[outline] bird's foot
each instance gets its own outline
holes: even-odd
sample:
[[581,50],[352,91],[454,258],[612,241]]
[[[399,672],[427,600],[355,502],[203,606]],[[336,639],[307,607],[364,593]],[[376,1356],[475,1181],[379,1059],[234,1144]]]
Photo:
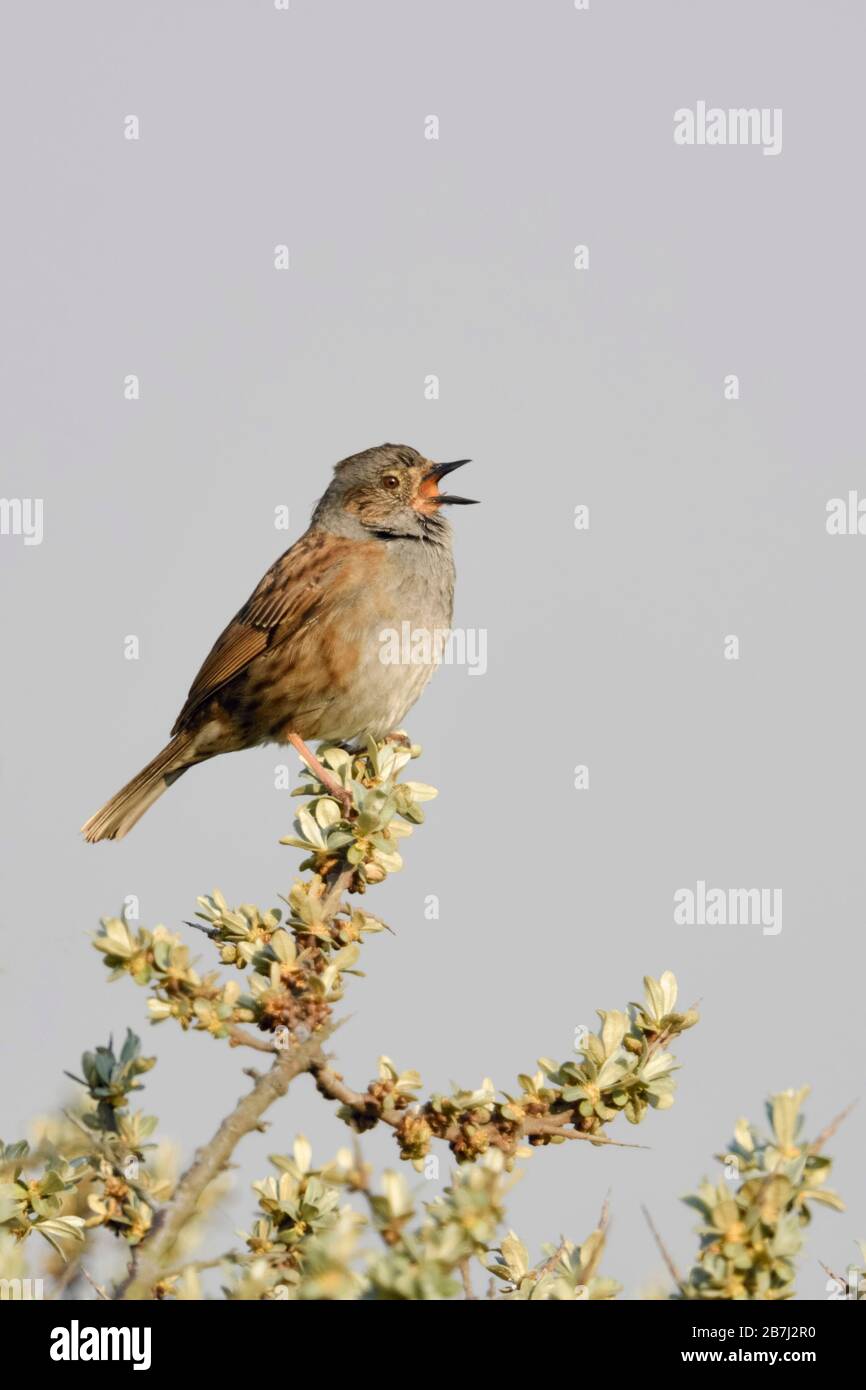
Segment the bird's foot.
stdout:
[[354,804],[352,794],[334,779],[329,779],[324,784],[329,795],[333,796],[338,802],[341,808],[344,819],[349,820],[355,813]]
[[384,736],[382,742],[392,744],[400,747],[409,748],[412,746],[412,740],[404,731],[395,731]]

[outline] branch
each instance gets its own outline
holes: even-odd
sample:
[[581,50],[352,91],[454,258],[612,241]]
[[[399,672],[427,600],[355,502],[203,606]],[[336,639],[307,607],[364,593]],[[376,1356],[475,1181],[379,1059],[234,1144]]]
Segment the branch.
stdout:
[[211,1140],[199,1150],[192,1164],[181,1178],[171,1201],[158,1213],[148,1234],[137,1248],[138,1262],[114,1291],[114,1299],[148,1298],[164,1264],[183,1228],[195,1213],[199,1200],[207,1187],[224,1169],[242,1138],[259,1128],[262,1116],[275,1101],[285,1095],[294,1078],[310,1069],[312,1063],[320,1054],[321,1044],[329,1030],[324,1030],[278,1057],[269,1071],[258,1077],[252,1090],[238,1102],[234,1109],[222,1122]]
[[568,1248],[568,1243],[565,1237],[560,1236],[559,1244],[554,1250],[550,1257],[541,1265],[537,1271],[537,1278],[536,1283],[540,1282],[544,1277],[553,1273]]
[[464,1299],[468,1301],[477,1301],[477,1297],[472,1287],[470,1269],[470,1261],[468,1256],[459,1262],[458,1268],[460,1273],[464,1292]]
[[[576,1140],[595,1145],[641,1149],[647,1146],[607,1137],[601,1130],[621,1115],[638,1125],[653,1105],[664,1110],[672,1103],[674,1062],[666,1046],[698,1021],[697,1009],[676,1013],[677,983],[672,971],[644,979],[644,1002],[622,1010],[599,1010],[603,1026],[573,1047],[584,1059],[558,1063],[542,1058],[534,1075],[520,1074],[516,1095],[496,1090],[486,1077],[479,1088],[418,1096],[421,1080],[416,1071],[398,1072],[387,1057],[379,1058],[379,1075],[364,1091],[354,1091],[329,1064],[322,1046],[333,1030],[332,1010],[342,996],[366,935],[383,930],[384,923],[346,902],[346,894],[363,893],[402,865],[397,844],[424,818],[420,805],[436,793],[423,783],[398,781],[401,768],[421,751],[414,745],[396,750],[368,739],[366,752],[333,748],[323,751],[325,765],[314,765],[294,794],[312,798],[298,810],[294,834],[281,842],[304,850],[311,879],[296,882],[284,901],[289,909],[230,908],[219,891],[197,900],[205,925],[189,922],[216,946],[220,963],[248,973],[246,991],[234,977],[220,984],[220,972],[198,973],[182,940],[161,927],[132,931],[122,919],[106,919],[95,943],[114,979],[123,973],[150,990],[149,1011],[154,1022],[173,1017],[184,1030],[193,1029],[270,1056],[268,1073],[246,1072],[255,1082],[196,1155],[163,1206],[136,1189],[135,1223],[124,1234],[133,1248],[128,1268],[112,1292],[115,1299],[147,1299],[168,1293],[165,1281],[182,1256],[178,1240],[245,1135],[264,1128],[262,1117],[298,1075],[309,1071],[324,1098],[341,1103],[339,1117],[358,1133],[384,1123],[393,1130],[401,1158],[418,1168],[435,1141],[445,1142],[461,1167],[482,1159],[474,1175],[482,1184],[501,1171],[510,1172],[524,1142],[536,1147]],[[454,1259],[451,1272],[460,1267],[466,1297],[473,1297],[468,1265]],[[418,1262],[417,1252],[399,1247],[411,1270]],[[354,802],[348,811],[334,777]],[[121,1223],[107,1208],[102,1224]]]
[[717,1156],[722,1162],[733,1157],[740,1181],[727,1200],[718,1200],[716,1187],[706,1181],[685,1200],[702,1214],[697,1230],[702,1240],[687,1279],[678,1283],[680,1297],[687,1299],[789,1299],[795,1296],[796,1258],[802,1250],[801,1226],[812,1199],[842,1210],[841,1198],[825,1186],[831,1160],[826,1159],[819,1165],[809,1164],[838,1129],[852,1107],[837,1115],[810,1144],[798,1139],[801,1109],[809,1088],[805,1086],[796,1091],[790,1089],[769,1097],[770,1134],[763,1134],[745,1120],[739,1121],[727,1153]]
[[85,1278],[91,1285],[97,1293],[98,1297],[102,1300],[109,1301],[111,1296],[105,1291],[104,1287],[94,1280],[94,1279],[83,1265],[80,1268],[81,1272]]
[[233,1025],[228,1032],[229,1044],[232,1048],[240,1046],[245,1046],[264,1053],[277,1054],[280,1050],[272,1041],[268,1041],[265,1037],[259,1037],[239,1025]]
[[[183,1228],[194,1215],[203,1193],[228,1164],[239,1142],[248,1134],[260,1128],[262,1116],[272,1104],[286,1094],[291,1082],[323,1059],[322,1045],[336,1026],[327,1020],[308,1038],[284,1051],[238,1026],[232,1026],[229,1035],[233,1046],[241,1045],[276,1054],[276,1059],[267,1074],[257,1076],[252,1090],[238,1102],[234,1109],[222,1122],[211,1140],[198,1151],[193,1162],[181,1178],[170,1202],[158,1212],[147,1234],[135,1249],[125,1277],[116,1287],[113,1297],[117,1299],[149,1298],[165,1264]],[[340,908],[342,899],[354,877],[354,869],[349,866],[334,874],[323,908],[323,920],[330,923]]]
[[[485,1124],[473,1124],[473,1132],[486,1138],[487,1142],[509,1154],[514,1152],[522,1138],[549,1137],[563,1140],[578,1140],[600,1145],[644,1149],[648,1146],[620,1141],[592,1132],[566,1128],[575,1119],[572,1109],[543,1117],[526,1116],[521,1122],[509,1122],[506,1131],[493,1119]],[[315,1079],[317,1087],[323,1095],[344,1105],[363,1120],[365,1128],[371,1128],[380,1122],[400,1131],[407,1122],[429,1114],[427,1107],[409,1110],[383,1109],[379,1100],[370,1092],[353,1091],[323,1058],[312,1060],[309,1069]],[[434,1136],[452,1145],[461,1139],[463,1128],[462,1123],[454,1122],[435,1130]]]
[[663,1260],[672,1279],[678,1289],[682,1294],[684,1287],[684,1283],[673,1260],[654,1223],[647,1207],[642,1205],[641,1210],[646,1220]]
[[855,1107],[858,1100],[854,1100],[827,1125],[809,1147],[808,1152],[813,1155],[817,1155],[829,1139],[833,1136]]

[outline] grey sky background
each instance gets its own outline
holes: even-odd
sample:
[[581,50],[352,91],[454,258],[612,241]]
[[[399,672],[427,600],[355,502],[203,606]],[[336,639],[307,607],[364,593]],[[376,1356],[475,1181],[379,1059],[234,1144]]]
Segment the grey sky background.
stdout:
[[[676,1049],[682,1066],[676,1107],[616,1136],[651,1145],[647,1152],[569,1145],[534,1155],[512,1197],[510,1219],[527,1243],[588,1234],[609,1191],[614,1221],[604,1268],[634,1295],[663,1273],[639,1206],[646,1202],[681,1266],[695,1251],[694,1214],[677,1199],[710,1174],[739,1114],[759,1120],[768,1092],[811,1082],[807,1122],[815,1133],[861,1091],[863,1040],[863,584],[866,538],[826,535],[826,501],[866,485],[863,463],[862,6],[789,0],[647,3],[493,0],[266,3],[49,3],[6,6],[0,47],[3,162],[3,496],[44,498],[44,543],[3,536],[2,935],[2,1137],[67,1095],[61,1070],[129,1024],[159,1058],[143,1099],[188,1156],[245,1088],[242,1054],[145,1020],[145,994],[124,981],[108,989],[88,932],[137,893],[143,924],[178,926],[210,889],[267,907],[291,886],[300,856],[276,842],[290,830],[294,802],[274,788],[274,766],[297,759],[274,747],[216,760],[185,777],[120,845],[84,846],[76,827],[160,748],[201,659],[272,560],[301,532],[339,457],[384,440],[411,443],[433,458],[473,457],[459,488],[484,504],[457,514],[457,624],[488,629],[488,674],[442,669],[407,722],[425,752],[414,773],[441,788],[397,875],[367,900],[396,930],[369,943],[333,1049],[349,1082],[362,1086],[381,1052],[420,1070],[429,1089],[511,1080],[540,1056],[569,1056],[575,1027],[638,996],[643,973],[677,972],[684,1006],[700,998],[704,1021]],[[800,1297],[824,1297],[820,1260],[844,1268],[866,1230],[862,1105],[831,1144],[846,1214],[817,1211],[798,1283]],[[254,1210],[248,1184],[302,1131],[323,1159],[347,1139],[332,1110],[301,1080],[264,1135],[246,1143],[217,1239],[225,1248]],[[695,103],[783,108],[783,149],[676,147],[672,113]],[[675,926],[672,894],[702,878],[713,886],[782,888],[784,928]],[[391,1164],[394,1145],[378,1132],[363,1139],[370,1160]],[[123,400],[125,374],[140,375],[141,400]],[[273,529],[278,504],[291,507],[291,534]],[[290,246],[291,270],[273,270],[276,243]],[[590,532],[574,531],[576,504],[591,507]],[[574,244],[589,244],[590,269],[573,269]],[[723,399],[725,374],[739,374],[741,399]],[[590,766],[590,790],[572,788],[575,764]],[[740,661],[723,660],[725,635],[739,635]],[[124,660],[125,635],[140,637],[141,660]],[[140,141],[122,138],[126,115],[140,117]],[[440,400],[424,400],[424,378],[440,376]],[[440,920],[424,919],[426,895],[440,896]],[[427,115],[440,117],[440,140],[424,140]]]

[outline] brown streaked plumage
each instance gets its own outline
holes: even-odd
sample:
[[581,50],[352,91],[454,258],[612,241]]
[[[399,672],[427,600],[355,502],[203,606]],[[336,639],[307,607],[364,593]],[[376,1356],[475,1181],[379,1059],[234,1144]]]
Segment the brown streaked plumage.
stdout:
[[253,593],[219,637],[194,680],[166,748],[81,828],[88,841],[122,838],[146,810],[187,769],[211,757],[268,742],[292,743],[341,800],[346,796],[306,747],[306,740],[353,741],[368,732],[380,738],[398,726],[431,677],[435,664],[382,664],[380,634],[409,622],[413,629],[447,629],[451,622],[454,581],[450,526],[439,510],[445,504],[471,501],[440,492],[439,481],[462,462],[435,464],[407,446],[383,445],[345,459],[336,466],[334,479],[315,509],[309,530],[271,566]]

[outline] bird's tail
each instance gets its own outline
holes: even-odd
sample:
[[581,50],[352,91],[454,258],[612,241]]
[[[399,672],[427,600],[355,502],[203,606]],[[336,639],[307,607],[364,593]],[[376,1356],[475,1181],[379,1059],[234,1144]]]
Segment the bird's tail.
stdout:
[[190,746],[193,741],[193,734],[182,732],[173,738],[159,754],[82,826],[81,831],[88,842],[123,838],[146,811],[179,776],[197,761]]

